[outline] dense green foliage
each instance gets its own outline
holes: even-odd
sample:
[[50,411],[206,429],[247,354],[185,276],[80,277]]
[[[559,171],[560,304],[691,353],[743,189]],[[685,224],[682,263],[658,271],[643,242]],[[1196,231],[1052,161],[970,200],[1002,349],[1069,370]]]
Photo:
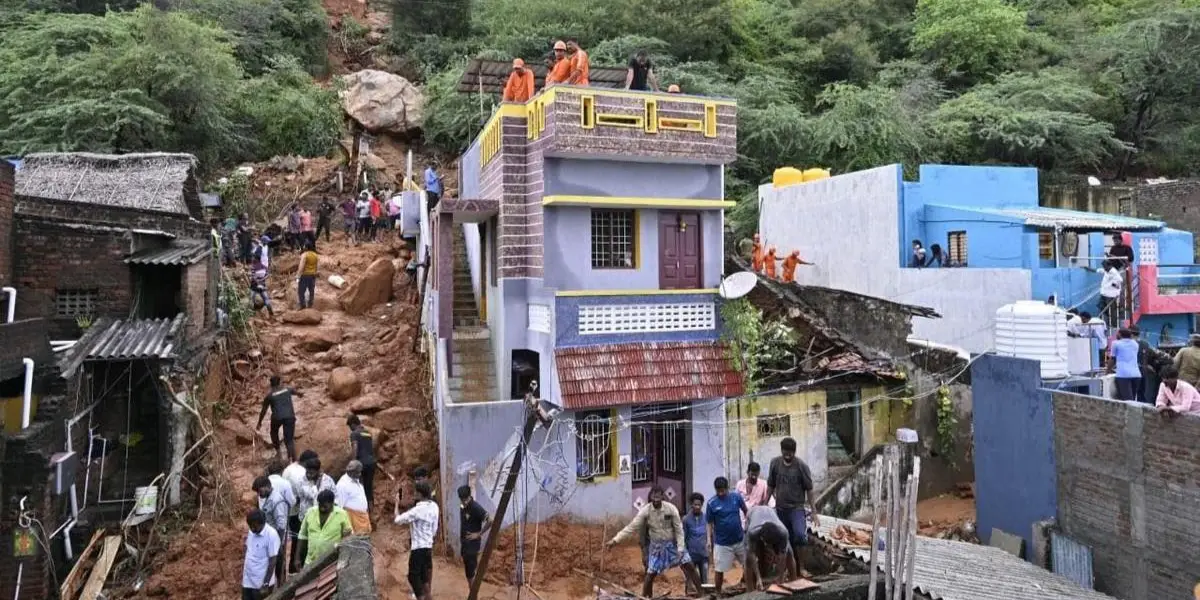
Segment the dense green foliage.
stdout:
[[[294,53],[283,52],[270,56],[238,53],[239,38],[215,24],[184,11],[162,11],[146,5],[131,11],[104,14],[23,12],[9,14],[0,27],[0,105],[0,152],[15,154],[36,151],[184,151],[196,154],[205,168],[286,153],[325,154],[336,141],[342,121],[335,92],[317,86]],[[248,78],[248,69],[262,74]]]

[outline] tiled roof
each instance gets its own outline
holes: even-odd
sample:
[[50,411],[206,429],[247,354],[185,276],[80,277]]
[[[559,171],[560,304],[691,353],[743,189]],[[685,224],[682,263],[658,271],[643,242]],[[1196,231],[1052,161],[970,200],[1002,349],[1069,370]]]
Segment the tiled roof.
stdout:
[[[913,576],[914,587],[917,592],[935,600],[1112,600],[1111,596],[1084,588],[1066,578],[1036,566],[1001,549],[967,542],[918,536],[917,540]],[[869,561],[870,548],[846,547],[832,537],[833,530],[840,525],[870,531],[869,525],[821,515],[820,526],[813,531],[820,539],[837,547],[864,562]]]
[[294,600],[328,600],[334,597],[337,591],[338,570],[336,561],[323,569],[314,579],[298,588],[293,596]]
[[634,343],[561,348],[555,351],[557,371],[564,407],[572,409],[592,408],[737,396],[743,392],[742,378],[729,360],[726,347],[719,342]]

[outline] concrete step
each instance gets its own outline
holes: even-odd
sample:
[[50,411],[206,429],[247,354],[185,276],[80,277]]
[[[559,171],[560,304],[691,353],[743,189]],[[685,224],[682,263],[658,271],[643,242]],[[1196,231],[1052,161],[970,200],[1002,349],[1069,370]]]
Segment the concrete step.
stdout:
[[476,316],[467,316],[453,315],[453,328],[470,327],[477,327],[481,324],[481,320]]
[[458,345],[468,340],[486,340],[490,339],[490,330],[485,326],[481,326],[475,327],[468,327],[456,328],[452,333],[454,341],[454,345]]

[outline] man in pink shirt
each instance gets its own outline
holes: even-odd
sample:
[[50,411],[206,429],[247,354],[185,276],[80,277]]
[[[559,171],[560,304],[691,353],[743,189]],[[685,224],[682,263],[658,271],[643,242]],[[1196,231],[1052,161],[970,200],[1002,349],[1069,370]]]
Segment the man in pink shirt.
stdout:
[[301,247],[306,247],[306,244],[311,242],[315,247],[315,232],[311,212],[303,205],[300,210],[300,218],[302,242]]
[[[755,462],[750,462],[747,469],[747,477],[739,481],[736,486],[736,490],[744,499],[747,507],[747,511],[754,506],[767,505],[768,487],[766,481],[759,479],[761,468],[759,464]],[[742,514],[743,526],[745,526],[746,514]]]
[[1200,415],[1200,391],[1187,382],[1179,380],[1179,373],[1177,368],[1173,366],[1167,366],[1161,371],[1160,376],[1162,380],[1157,397],[1156,407],[1159,412],[1168,416],[1173,416],[1177,414],[1187,414]]

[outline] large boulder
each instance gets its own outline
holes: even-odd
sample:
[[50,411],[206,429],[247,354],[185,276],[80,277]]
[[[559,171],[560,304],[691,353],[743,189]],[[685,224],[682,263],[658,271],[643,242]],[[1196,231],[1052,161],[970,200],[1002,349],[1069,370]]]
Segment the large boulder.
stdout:
[[345,292],[340,295],[339,300],[344,311],[348,314],[357,316],[365,313],[376,305],[386,302],[391,298],[393,280],[395,273],[395,268],[391,260],[382,258],[376,260],[367,268],[362,277],[350,285]]
[[317,310],[313,308],[308,308],[295,311],[290,311],[286,312],[281,315],[281,321],[285,323],[299,325],[317,325],[321,323],[323,318],[321,313]]
[[373,392],[368,392],[355,399],[350,408],[351,412],[356,414],[377,412],[385,408],[388,404],[389,400],[379,393]]
[[339,402],[348,400],[357,396],[362,393],[362,383],[357,374],[352,368],[346,367],[336,367],[330,374],[327,384],[328,391],[330,398]]
[[385,409],[375,414],[371,418],[371,425],[380,429],[387,431],[403,431],[408,430],[413,423],[419,418],[420,414],[417,409],[404,406],[394,406]]
[[343,79],[345,87],[340,94],[345,112],[365,129],[373,133],[383,132],[405,134],[417,129],[422,125],[425,99],[420,90],[406,79],[398,75],[378,70],[367,69],[346,75]]
[[306,330],[299,336],[298,346],[304,350],[311,352],[323,352],[342,342],[343,334],[339,328],[329,327],[324,327]]

